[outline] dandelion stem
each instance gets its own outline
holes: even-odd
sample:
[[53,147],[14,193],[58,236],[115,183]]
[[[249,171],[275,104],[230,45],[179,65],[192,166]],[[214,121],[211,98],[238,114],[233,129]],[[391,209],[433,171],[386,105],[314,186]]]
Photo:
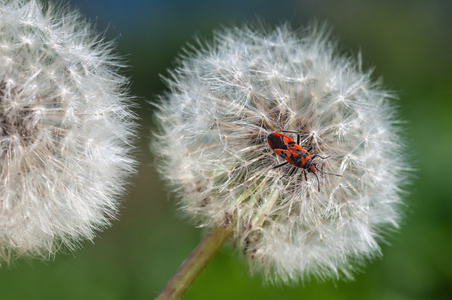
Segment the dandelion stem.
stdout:
[[229,228],[221,226],[215,228],[210,231],[182,264],[157,297],[156,300],[179,299],[191,285],[197,277],[230,236],[232,232]]

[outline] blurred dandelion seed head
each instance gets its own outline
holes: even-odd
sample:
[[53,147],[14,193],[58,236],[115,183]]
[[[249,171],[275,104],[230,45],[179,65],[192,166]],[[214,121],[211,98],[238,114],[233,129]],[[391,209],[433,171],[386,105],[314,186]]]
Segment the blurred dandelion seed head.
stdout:
[[[378,242],[383,232],[398,225],[400,217],[399,210],[401,187],[406,180],[402,145],[399,138],[392,93],[382,89],[379,82],[372,81],[369,72],[362,72],[360,63],[339,53],[324,29],[316,26],[306,30],[294,31],[287,26],[281,26],[271,30],[244,26],[215,34],[214,43],[187,52],[167,80],[169,92],[162,96],[156,115],[159,125],[151,146],[158,159],[159,171],[179,194],[181,208],[201,226],[211,227],[227,225],[234,229],[233,241],[250,264],[252,272],[262,273],[268,281],[292,282],[312,275],[318,278],[352,277],[352,272],[367,259],[380,253]],[[317,181],[311,173],[306,182],[299,171],[297,176],[283,176],[292,166],[272,170],[276,164],[285,162],[269,149],[266,138],[271,133],[284,130],[300,132],[302,146],[312,146],[311,155],[329,156],[328,160],[316,159],[320,170],[344,175],[339,177],[318,173],[321,191],[317,191]],[[295,135],[288,133],[295,141]]]
[[93,34],[92,27],[81,18],[77,12],[70,12],[49,6],[45,10],[39,1],[31,0],[3,1],[0,7],[0,259],[6,261],[21,255],[47,257],[63,246],[74,248],[83,240],[95,238],[95,231],[107,227],[117,211],[118,201],[116,197],[122,193],[126,176],[132,172],[134,161],[130,156],[130,142],[134,132],[134,117],[127,107],[129,100],[126,89],[127,79],[117,73],[123,64],[112,52],[112,46]]

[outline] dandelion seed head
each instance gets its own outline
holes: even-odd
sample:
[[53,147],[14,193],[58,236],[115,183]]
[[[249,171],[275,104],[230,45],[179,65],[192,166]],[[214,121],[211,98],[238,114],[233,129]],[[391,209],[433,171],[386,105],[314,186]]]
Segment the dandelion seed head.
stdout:
[[71,12],[50,6],[44,9],[38,0],[20,0],[16,1],[3,1],[0,8],[0,261],[8,261],[20,255],[48,258],[62,247],[75,248],[83,239],[93,239],[96,231],[107,227],[117,211],[119,195],[123,193],[125,179],[133,170],[134,161],[129,154],[130,142],[135,130],[134,117],[127,107],[130,103],[126,89],[127,79],[117,73],[123,64],[112,52],[112,45],[103,41],[93,33],[92,27],[81,18],[78,12]]
[[[379,242],[385,232],[398,225],[400,217],[401,189],[406,180],[406,168],[393,99],[394,95],[381,87],[381,83],[372,80],[369,72],[363,72],[359,62],[340,53],[324,29],[314,26],[306,30],[294,31],[287,26],[280,26],[272,30],[246,26],[216,33],[212,45],[203,45],[185,54],[167,80],[169,91],[163,95],[156,114],[159,129],[150,145],[158,159],[159,170],[179,196],[181,209],[201,227],[230,226],[233,230],[233,241],[250,265],[251,271],[262,274],[266,280],[278,282],[291,282],[310,277],[325,278],[352,277],[354,272],[367,260],[380,254]],[[310,154],[329,158],[316,160],[318,169],[325,172],[342,174],[342,178],[318,172],[319,184],[311,173],[306,182],[299,171],[297,176],[284,176],[292,167],[273,169],[276,164],[285,162],[273,152],[267,143],[267,137],[271,132],[296,131],[301,135],[301,146],[306,149],[312,146]],[[295,135],[286,133],[295,140]]]

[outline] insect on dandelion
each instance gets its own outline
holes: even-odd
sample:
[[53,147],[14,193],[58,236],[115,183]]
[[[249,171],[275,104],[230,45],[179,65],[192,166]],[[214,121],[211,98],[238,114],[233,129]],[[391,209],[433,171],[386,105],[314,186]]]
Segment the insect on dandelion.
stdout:
[[313,148],[311,145],[307,151],[300,146],[300,136],[297,132],[297,142],[296,142],[286,135],[279,133],[272,133],[266,138],[271,149],[279,156],[285,159],[287,161],[273,167],[274,169],[282,167],[290,163],[293,166],[288,174],[290,176],[296,174],[297,170],[301,169],[307,182],[307,173],[312,173],[315,177],[318,183],[318,190],[320,193],[320,187],[317,172],[320,172],[329,175],[341,176],[341,175],[329,173],[322,171],[317,168],[317,163],[313,161],[317,157],[324,159],[328,158],[319,155],[315,155],[311,157],[309,153]]
[[126,176],[133,171],[134,160],[130,157],[131,139],[134,133],[134,117],[127,107],[130,103],[126,88],[127,79],[117,73],[121,66],[120,60],[112,52],[112,46],[93,34],[92,27],[79,17],[79,13],[55,8],[48,4],[45,10],[39,1],[31,0],[3,1],[0,5],[0,225],[0,260],[8,261],[17,256],[37,256],[45,258],[50,256],[63,246],[72,249],[85,239],[93,239],[97,230],[107,227],[116,213],[119,204],[117,197],[123,192]]
[[[370,72],[363,71],[359,60],[341,54],[324,29],[314,25],[308,29],[295,31],[284,25],[269,31],[258,26],[227,29],[215,34],[213,43],[190,48],[180,59],[176,68],[167,79],[169,91],[161,97],[156,114],[159,127],[151,146],[158,160],[158,169],[178,195],[181,209],[201,227],[225,228],[231,232],[230,239],[250,265],[251,272],[262,274],[265,280],[273,282],[292,282],[312,276],[319,278],[352,278],[354,270],[370,258],[380,254],[379,242],[384,232],[397,227],[400,219],[401,188],[406,180],[406,168],[392,93],[382,88],[381,83],[372,80]],[[310,175],[283,176],[293,168],[295,162],[275,169],[275,165],[284,163],[284,157],[276,151],[277,145],[266,142],[271,133],[282,142],[289,135],[298,136],[299,147],[316,159],[317,180]]]

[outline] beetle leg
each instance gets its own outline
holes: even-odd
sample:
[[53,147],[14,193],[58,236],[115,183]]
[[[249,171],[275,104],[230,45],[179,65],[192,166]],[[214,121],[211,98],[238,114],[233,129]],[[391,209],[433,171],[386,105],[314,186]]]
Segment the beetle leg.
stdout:
[[294,131],[290,131],[282,130],[282,132],[292,133],[297,134],[297,144],[300,145],[300,141],[301,137],[299,133],[299,132]]
[[287,175],[290,176],[291,176],[296,172],[297,168],[295,167],[293,167],[293,168],[289,174]]
[[318,192],[320,192],[320,188],[318,176],[317,176],[316,172],[312,172],[315,176],[318,182]]
[[[319,157],[323,159],[326,159],[330,157],[331,156],[323,157],[322,156],[315,154],[317,155],[312,156],[311,159],[314,159],[315,157]],[[308,152],[310,151],[309,149]]]
[[280,177],[280,179],[281,179],[286,176],[290,176],[295,173],[297,169],[298,168],[294,167],[293,168],[289,170],[290,171]]
[[274,169],[275,169],[283,166],[289,163],[287,162],[283,162],[285,163],[282,163],[271,168]]

